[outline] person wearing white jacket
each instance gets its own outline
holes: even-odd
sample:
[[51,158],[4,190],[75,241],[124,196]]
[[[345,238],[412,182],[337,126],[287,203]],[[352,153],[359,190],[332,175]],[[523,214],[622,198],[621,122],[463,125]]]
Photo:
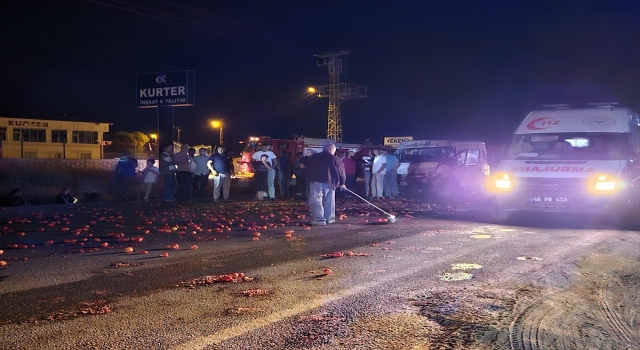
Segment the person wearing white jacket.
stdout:
[[384,194],[384,178],[386,171],[386,158],[383,150],[374,150],[375,157],[373,161],[372,168],[372,180],[371,185],[372,193],[372,197],[382,199]]

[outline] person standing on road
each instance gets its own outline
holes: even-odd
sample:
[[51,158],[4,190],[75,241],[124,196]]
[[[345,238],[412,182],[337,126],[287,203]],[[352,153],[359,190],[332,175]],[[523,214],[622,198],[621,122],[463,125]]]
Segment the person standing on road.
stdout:
[[148,159],[146,166],[142,171],[143,185],[143,192],[144,194],[143,201],[148,202],[150,194],[154,184],[156,183],[160,172],[159,168],[154,166],[156,160],[152,159]]
[[120,196],[123,201],[128,201],[131,191],[131,187],[135,177],[138,164],[136,159],[127,154],[119,159],[119,160],[114,171],[115,171],[116,175],[114,179],[115,184],[120,188]]
[[306,191],[306,186],[304,176],[304,169],[302,168],[301,161],[303,157],[303,152],[296,152],[293,164],[293,171],[295,176],[296,190],[296,195],[304,198],[302,193]]
[[372,164],[372,181],[371,183],[372,197],[382,199],[384,191],[384,176],[386,172],[386,158],[382,150],[376,149],[374,152],[375,157]]
[[345,170],[346,178],[346,188],[353,189],[355,185],[356,171],[356,164],[353,159],[354,153],[353,151],[348,151],[345,156],[342,160]]
[[394,198],[399,196],[399,192],[397,178],[397,170],[400,165],[398,158],[387,150],[383,150],[386,161],[386,172],[384,176],[384,193],[387,198]]
[[166,144],[161,147],[163,151],[160,157],[160,173],[163,177],[164,184],[163,195],[163,201],[167,202],[171,202],[175,201],[175,194],[177,186],[176,175],[177,166],[173,159],[173,144]]
[[312,149],[306,149],[305,152],[305,156],[300,159],[299,164],[303,172],[303,182],[304,184],[302,188],[302,199],[304,200],[308,200],[309,192],[309,183],[307,175],[308,173],[306,169],[308,163],[311,158],[316,152]]
[[194,158],[196,153],[196,149],[192,147],[190,147],[188,151],[189,159],[190,160],[189,165],[189,169],[191,173],[191,176],[187,179],[189,179],[188,187],[189,197],[190,199],[193,195],[193,190],[195,178],[195,171],[197,167],[196,162],[195,164]]
[[191,169],[191,158],[188,153],[189,145],[185,144],[182,144],[181,150],[174,155],[174,162],[176,163],[177,169],[176,176],[178,189],[177,193],[177,197],[178,201],[183,202],[187,202],[190,197],[192,189],[189,187],[190,183],[190,177],[192,176]]
[[200,148],[198,156],[193,157],[193,160],[196,166],[195,169],[193,183],[193,190],[192,195],[196,198],[204,199],[206,196],[206,189],[208,182],[208,178],[210,169],[208,167],[209,158],[206,148]]
[[372,174],[371,170],[373,161],[375,156],[373,150],[369,149],[366,155],[362,156],[362,167],[365,184],[365,196],[370,197],[372,193],[371,182],[372,178]]
[[322,147],[323,151],[312,156],[305,168],[306,175],[309,182],[309,202],[311,213],[313,219],[312,224],[323,226],[335,222],[335,192],[337,188],[345,189],[346,176],[344,166],[341,160],[335,156],[336,148],[335,144],[330,143]]
[[259,160],[252,160],[252,166],[254,170],[254,176],[253,178],[256,191],[256,195],[255,199],[259,201],[264,200],[265,195],[268,190],[268,173],[271,168],[271,164],[267,154],[263,153]]
[[260,162],[262,158],[262,155],[267,155],[269,163],[268,179],[267,180],[268,188],[268,192],[270,199],[275,200],[275,185],[274,185],[276,170],[275,171],[276,161],[276,157],[272,150],[272,146],[270,145],[263,144],[260,151],[255,152],[252,156],[253,162]]
[[271,168],[268,175],[269,197],[272,200],[276,200],[275,189],[276,170],[278,166],[278,160],[273,150],[273,146],[268,144],[266,153],[269,157],[271,161]]
[[230,191],[231,177],[234,171],[232,159],[225,153],[226,150],[224,146],[218,146],[216,153],[211,156],[207,165],[213,174],[213,201],[215,202],[219,200],[221,189],[222,187],[223,201],[230,201],[229,195]]
[[280,154],[277,158],[277,176],[279,183],[280,192],[281,196],[285,197],[289,197],[289,188],[291,180],[292,166],[292,154],[288,150],[288,144],[284,144],[285,147],[281,147]]

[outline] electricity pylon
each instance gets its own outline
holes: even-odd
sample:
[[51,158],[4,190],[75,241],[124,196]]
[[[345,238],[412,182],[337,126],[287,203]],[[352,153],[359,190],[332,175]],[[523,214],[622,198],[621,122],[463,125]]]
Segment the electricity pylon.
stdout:
[[317,61],[318,66],[327,66],[330,79],[329,85],[320,86],[316,87],[317,97],[326,97],[329,99],[328,112],[328,118],[327,139],[337,142],[342,142],[342,127],[340,109],[340,100],[362,98],[367,96],[367,87],[360,85],[340,83],[339,79],[339,75],[345,72],[343,64],[343,60],[337,57],[349,54],[349,51],[340,51],[336,53],[330,53],[313,55],[321,59]]

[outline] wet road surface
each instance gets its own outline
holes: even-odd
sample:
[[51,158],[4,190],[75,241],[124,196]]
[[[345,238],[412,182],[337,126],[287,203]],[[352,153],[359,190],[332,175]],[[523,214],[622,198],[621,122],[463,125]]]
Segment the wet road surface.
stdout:
[[326,227],[310,227],[306,204],[295,201],[173,205],[104,204],[82,207],[46,207],[14,208],[0,212],[0,259],[8,264],[0,268],[0,348],[7,349],[373,349],[577,349],[582,348],[627,349],[640,348],[640,328],[635,310],[640,310],[640,237],[639,232],[618,230],[581,219],[548,216],[522,217],[506,226],[487,223],[481,213],[458,213],[447,216],[434,216],[426,205],[399,201],[379,203],[398,215],[397,224],[377,222],[384,217],[362,203],[346,200],[337,205],[343,220]]

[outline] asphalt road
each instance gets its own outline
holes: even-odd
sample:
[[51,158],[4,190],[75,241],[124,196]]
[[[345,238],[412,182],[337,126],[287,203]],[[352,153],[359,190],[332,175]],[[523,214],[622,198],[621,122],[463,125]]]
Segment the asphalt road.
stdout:
[[507,226],[484,222],[482,212],[435,216],[425,204],[397,201],[379,203],[399,217],[395,225],[376,221],[385,217],[356,200],[345,200],[337,206],[343,219],[326,227],[306,227],[309,220],[306,204],[296,201],[174,205],[100,204],[74,207],[60,206],[16,208],[0,211],[0,260],[7,263],[0,268],[0,343],[2,349],[528,349],[640,349],[640,296],[640,231],[621,231],[586,219],[551,216],[524,216]]

